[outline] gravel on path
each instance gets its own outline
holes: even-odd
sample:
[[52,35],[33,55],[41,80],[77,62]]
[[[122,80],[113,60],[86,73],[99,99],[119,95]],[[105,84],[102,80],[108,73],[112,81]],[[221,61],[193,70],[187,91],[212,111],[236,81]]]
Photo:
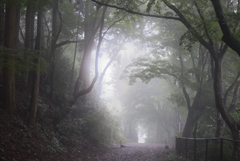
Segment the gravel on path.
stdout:
[[167,156],[171,151],[171,149],[165,149],[165,145],[159,144],[144,144],[132,143],[128,143],[130,144],[125,144],[124,147],[120,148],[120,146],[116,146],[109,149],[107,152],[100,154],[99,153],[94,156],[89,157],[86,161],[88,160],[89,161],[165,161],[165,160]]

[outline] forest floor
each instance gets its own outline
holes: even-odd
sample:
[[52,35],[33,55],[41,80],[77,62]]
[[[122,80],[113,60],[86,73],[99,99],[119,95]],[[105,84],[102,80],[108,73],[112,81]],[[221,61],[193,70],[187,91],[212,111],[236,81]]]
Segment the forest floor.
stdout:
[[99,154],[91,155],[87,158],[86,158],[83,160],[90,161],[165,161],[167,157],[172,151],[171,149],[165,149],[165,145],[163,144],[158,144],[138,143],[127,143],[129,144],[124,144],[124,147],[117,146],[117,145],[111,148],[107,151],[103,153]]
[[[0,161],[165,161],[167,157],[172,151],[170,146],[170,149],[165,149],[165,144],[155,144],[131,143],[125,144],[121,149],[120,145],[107,146],[99,145],[93,143],[87,144],[83,144],[79,146],[74,145],[74,144],[62,146],[57,146],[55,142],[53,145],[53,139],[49,139],[50,135],[47,137],[43,137],[43,135],[46,135],[46,131],[40,125],[38,128],[32,129],[27,128],[19,119],[10,119],[4,115],[0,109]],[[64,151],[58,148],[64,148]]]
[[[120,145],[102,145],[97,143],[86,134],[81,136],[87,141],[83,142],[76,140],[72,140],[64,141],[65,138],[61,135],[54,125],[50,114],[46,113],[46,117],[38,118],[37,122],[34,128],[29,128],[27,125],[27,107],[29,95],[29,92],[17,92],[17,115],[12,117],[5,113],[1,106],[1,101],[0,104],[0,161],[165,161],[165,158],[173,151],[170,149],[165,149],[165,144],[143,144],[133,143],[123,144],[126,147],[120,148]],[[43,101],[46,103],[50,101]]]
[[108,146],[98,145],[94,143],[78,145],[79,146],[69,145],[65,145],[64,148],[66,150],[61,150],[59,146],[56,147],[56,143],[52,144],[52,139],[48,138],[52,136],[43,137],[44,133],[49,133],[44,130],[42,126],[32,129],[27,128],[18,118],[12,119],[8,118],[0,109],[0,161],[165,161],[167,157],[172,151],[172,147],[170,145],[170,149],[165,149],[165,144],[158,144],[136,143],[130,143],[124,144],[124,147],[120,147],[120,145],[114,145]]

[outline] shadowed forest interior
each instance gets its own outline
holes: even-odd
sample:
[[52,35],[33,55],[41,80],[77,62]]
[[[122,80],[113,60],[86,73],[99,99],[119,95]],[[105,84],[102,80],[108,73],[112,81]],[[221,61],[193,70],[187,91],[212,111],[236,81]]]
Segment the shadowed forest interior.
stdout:
[[[141,152],[132,150],[129,161],[136,155],[135,160],[146,160],[149,156],[152,147],[166,149],[156,154],[156,160],[180,160],[174,150],[175,136],[187,138],[222,138],[240,141],[240,101],[239,97],[240,83],[240,0],[234,0],[124,0],[0,0],[0,160],[106,160],[117,159],[112,155],[107,155],[113,148],[145,145],[146,151]],[[224,146],[224,160],[240,160],[240,143],[230,145],[230,150]],[[128,150],[120,150],[121,156],[128,155]],[[214,151],[217,147],[209,142],[209,149]],[[216,153],[212,153],[209,158],[214,158]],[[145,157],[141,158],[140,153],[144,153]]]

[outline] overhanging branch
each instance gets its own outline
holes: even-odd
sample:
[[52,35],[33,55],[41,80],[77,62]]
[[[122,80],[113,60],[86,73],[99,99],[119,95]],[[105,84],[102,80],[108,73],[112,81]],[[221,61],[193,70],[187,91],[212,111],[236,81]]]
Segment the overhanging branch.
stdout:
[[216,14],[217,19],[218,17],[218,22],[223,34],[222,40],[232,49],[240,56],[240,42],[235,38],[230,30],[223,13],[223,11],[219,0],[211,0]]
[[77,43],[85,41],[83,40],[73,41],[67,40],[62,42],[61,42],[55,45],[57,46],[54,47],[58,48],[64,45],[72,43]]
[[166,19],[179,20],[177,21],[181,20],[177,17],[160,16],[159,15],[147,14],[139,12],[134,11],[121,7],[114,5],[107,4],[94,0],[90,0],[100,5],[102,5],[113,8],[126,11],[126,12],[137,15],[148,17],[161,18]]

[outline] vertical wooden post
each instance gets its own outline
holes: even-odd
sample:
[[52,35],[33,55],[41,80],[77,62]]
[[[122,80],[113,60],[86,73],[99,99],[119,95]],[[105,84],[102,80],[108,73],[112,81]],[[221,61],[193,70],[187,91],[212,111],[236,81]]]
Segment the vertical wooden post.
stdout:
[[187,150],[187,144],[188,144],[187,140],[188,142],[187,138],[185,143],[186,143],[185,147],[186,146],[185,152],[186,154],[186,160],[188,158],[187,153],[188,155]]
[[208,160],[208,139],[206,139],[206,154],[205,152],[206,161]]
[[223,161],[223,140],[224,139],[220,138],[220,161]]
[[194,138],[194,161],[196,161],[196,138]]
[[183,138],[179,138],[179,153],[182,157],[181,150],[181,139]]
[[175,147],[178,155],[179,152],[178,147],[178,139],[176,135],[175,137]]

